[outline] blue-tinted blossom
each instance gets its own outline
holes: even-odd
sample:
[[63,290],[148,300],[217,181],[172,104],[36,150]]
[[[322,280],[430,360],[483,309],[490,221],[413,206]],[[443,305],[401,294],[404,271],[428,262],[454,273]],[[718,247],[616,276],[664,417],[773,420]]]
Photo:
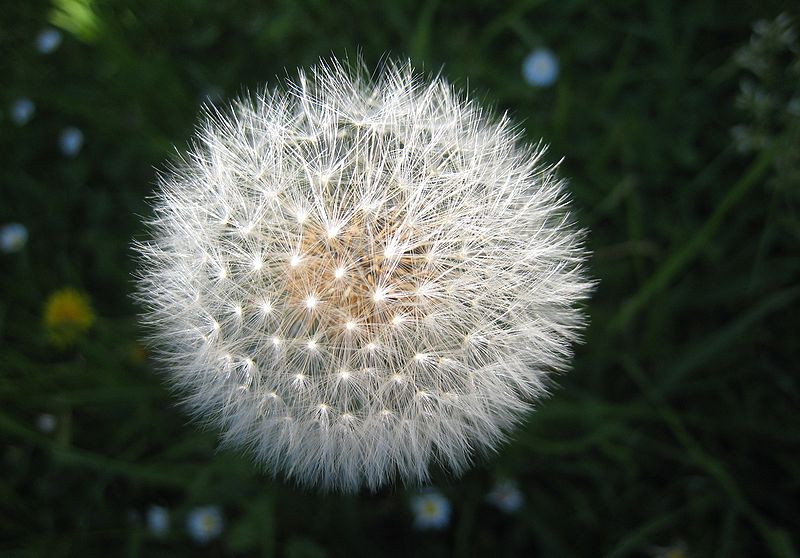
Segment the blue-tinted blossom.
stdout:
[[205,506],[192,509],[187,518],[186,527],[191,537],[199,543],[205,543],[216,538],[221,534],[223,527],[223,519],[219,507],[215,506]]
[[145,518],[148,531],[155,536],[160,537],[166,535],[169,530],[170,524],[170,518],[168,510],[161,506],[154,505],[147,509]]
[[49,54],[56,50],[60,45],[62,41],[62,34],[58,30],[51,28],[45,28],[36,36],[36,48],[39,53],[44,54]]
[[26,227],[19,223],[9,223],[0,227],[0,251],[6,254],[19,251],[25,246],[28,238],[28,231]]
[[59,136],[59,148],[64,155],[68,157],[74,157],[79,153],[82,147],[84,139],[82,131],[75,127],[67,127],[62,130]]
[[531,85],[537,87],[547,87],[555,83],[559,73],[559,62],[553,52],[548,49],[540,48],[531,52],[523,61],[522,70],[523,76],[526,82]]
[[497,483],[487,495],[487,501],[503,512],[508,513],[513,513],[519,510],[524,505],[524,497],[522,493],[514,482],[509,480],[502,480]]
[[12,122],[19,126],[22,126],[28,123],[34,116],[36,109],[35,104],[28,97],[22,97],[13,101],[10,106],[10,118]]

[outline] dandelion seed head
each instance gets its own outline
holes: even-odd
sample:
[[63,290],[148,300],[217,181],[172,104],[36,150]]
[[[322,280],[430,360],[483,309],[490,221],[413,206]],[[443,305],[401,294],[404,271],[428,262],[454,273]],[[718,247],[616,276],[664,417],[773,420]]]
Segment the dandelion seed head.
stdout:
[[256,460],[271,472],[329,490],[375,489],[398,480],[413,484],[424,483],[436,464],[459,475],[480,455],[496,449],[544,393],[549,373],[566,368],[584,320],[578,305],[592,289],[582,266],[587,254],[570,217],[566,191],[554,168],[541,162],[542,149],[519,142],[519,129],[475,104],[440,77],[421,77],[407,64],[390,64],[378,75],[333,61],[312,68],[284,87],[237,100],[227,114],[210,110],[188,155],[160,178],[149,240],[135,245],[140,257],[139,298],[169,380],[184,394],[186,407],[199,419],[219,427],[224,443],[253,450]]

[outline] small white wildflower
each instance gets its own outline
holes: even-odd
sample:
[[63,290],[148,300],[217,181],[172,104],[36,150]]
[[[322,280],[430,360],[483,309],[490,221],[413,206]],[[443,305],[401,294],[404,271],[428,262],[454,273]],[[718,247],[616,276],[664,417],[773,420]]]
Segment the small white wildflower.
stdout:
[[44,413],[37,416],[36,421],[36,425],[39,430],[44,433],[48,434],[53,432],[56,428],[57,424],[57,420],[55,416],[48,413]]
[[520,510],[524,503],[524,497],[522,493],[514,482],[509,480],[502,480],[496,484],[488,494],[486,500],[500,510],[506,513],[513,513]]
[[28,123],[34,116],[36,109],[35,104],[28,97],[21,97],[12,102],[9,109],[10,113],[10,118],[15,125],[22,126]]
[[156,537],[162,537],[168,533],[170,526],[170,516],[167,509],[161,506],[153,505],[148,508],[145,518],[148,531]]
[[449,501],[442,494],[432,491],[414,496],[411,502],[411,506],[414,516],[414,527],[421,530],[437,530],[445,528],[449,524],[451,513],[451,506]]
[[528,84],[537,87],[548,87],[555,83],[559,73],[559,63],[554,53],[548,49],[544,48],[538,48],[527,55],[522,64],[522,73],[525,80]]
[[75,127],[67,127],[61,131],[58,142],[59,148],[64,155],[68,157],[74,157],[79,153],[82,147],[84,139],[82,131]]
[[19,223],[10,223],[3,225],[0,229],[0,251],[7,254],[21,250],[26,244],[28,237],[28,231],[26,227]]
[[205,543],[218,537],[221,533],[223,529],[223,519],[220,509],[216,506],[205,506],[192,509],[187,518],[186,527],[191,537],[199,543]]
[[374,79],[365,68],[349,69],[333,62],[303,74],[284,91],[277,90],[237,101],[229,115],[210,114],[186,160],[161,177],[150,241],[136,246],[140,254],[139,296],[171,381],[186,394],[186,404],[197,417],[221,427],[225,443],[253,449],[260,462],[303,483],[337,490],[375,489],[398,478],[411,483],[425,482],[435,462],[458,474],[470,465],[475,453],[493,450],[544,394],[548,372],[565,368],[584,320],[576,305],[592,287],[584,274],[582,235],[572,227],[564,182],[542,161],[540,148],[519,143],[519,130],[506,119],[493,117],[440,77],[424,80],[407,65],[391,65]]
[[51,28],[45,28],[37,35],[35,43],[37,51],[42,54],[49,54],[56,50],[60,45],[62,41],[62,34],[58,30]]

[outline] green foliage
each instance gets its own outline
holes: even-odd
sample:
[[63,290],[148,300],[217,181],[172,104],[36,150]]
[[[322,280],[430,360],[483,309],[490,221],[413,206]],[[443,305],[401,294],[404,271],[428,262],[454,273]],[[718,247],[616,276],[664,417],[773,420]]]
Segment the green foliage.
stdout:
[[[736,63],[736,54],[750,39],[753,23],[791,9],[779,2],[565,1],[396,2],[297,0],[214,2],[199,0],[39,0],[4,3],[0,13],[0,108],[0,223],[21,222],[31,233],[23,251],[0,256],[0,554],[15,556],[202,556],[645,556],[681,540],[691,556],[797,556],[800,545],[800,417],[800,342],[800,228],[797,174],[781,176],[784,160],[796,161],[796,127],[770,121],[771,147],[738,153],[730,130],[765,128],[736,103],[741,80],[754,77]],[[438,532],[415,532],[406,488],[353,496],[307,494],[255,470],[247,457],[217,449],[216,434],[190,426],[137,344],[136,310],[130,301],[131,239],[139,234],[156,171],[190,136],[201,102],[222,100],[331,53],[363,56],[373,66],[386,54],[411,56],[417,65],[442,72],[523,124],[530,140],[545,139],[571,185],[578,221],[591,230],[592,274],[601,281],[589,308],[592,322],[571,371],[559,378],[559,387],[503,450],[460,479],[436,478],[436,485],[454,506],[450,527]],[[98,320],[72,347],[49,346],[41,315],[48,294],[69,285],[88,293]],[[526,53],[543,45],[558,55],[562,72],[552,89],[535,89],[523,82],[519,67]],[[204,546],[192,540],[184,527],[190,509],[218,505],[226,522],[222,535]],[[522,510],[506,515],[486,503],[486,494],[499,478],[514,478],[526,498]],[[68,125],[81,128],[86,142],[77,157],[65,157],[58,149],[58,133]],[[168,534],[158,538],[147,529],[145,513],[152,504],[168,508],[172,521]],[[49,24],[62,30],[64,42],[50,55],[36,52],[35,35]],[[24,127],[12,123],[9,105],[21,95],[35,101],[36,113]],[[42,413],[56,417],[52,433],[36,427]],[[795,91],[773,75],[758,84]]]

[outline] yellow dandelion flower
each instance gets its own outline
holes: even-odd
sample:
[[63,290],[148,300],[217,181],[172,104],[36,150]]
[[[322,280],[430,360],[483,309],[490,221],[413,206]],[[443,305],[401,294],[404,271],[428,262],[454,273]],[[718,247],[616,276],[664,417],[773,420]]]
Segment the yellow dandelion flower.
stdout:
[[49,339],[54,345],[63,347],[71,344],[84,332],[90,328],[95,319],[88,297],[72,288],[65,288],[54,292],[50,295],[45,303],[43,321]]
[[127,358],[130,363],[137,366],[143,364],[147,359],[147,350],[140,344],[136,342],[133,342],[128,344],[127,351]]

